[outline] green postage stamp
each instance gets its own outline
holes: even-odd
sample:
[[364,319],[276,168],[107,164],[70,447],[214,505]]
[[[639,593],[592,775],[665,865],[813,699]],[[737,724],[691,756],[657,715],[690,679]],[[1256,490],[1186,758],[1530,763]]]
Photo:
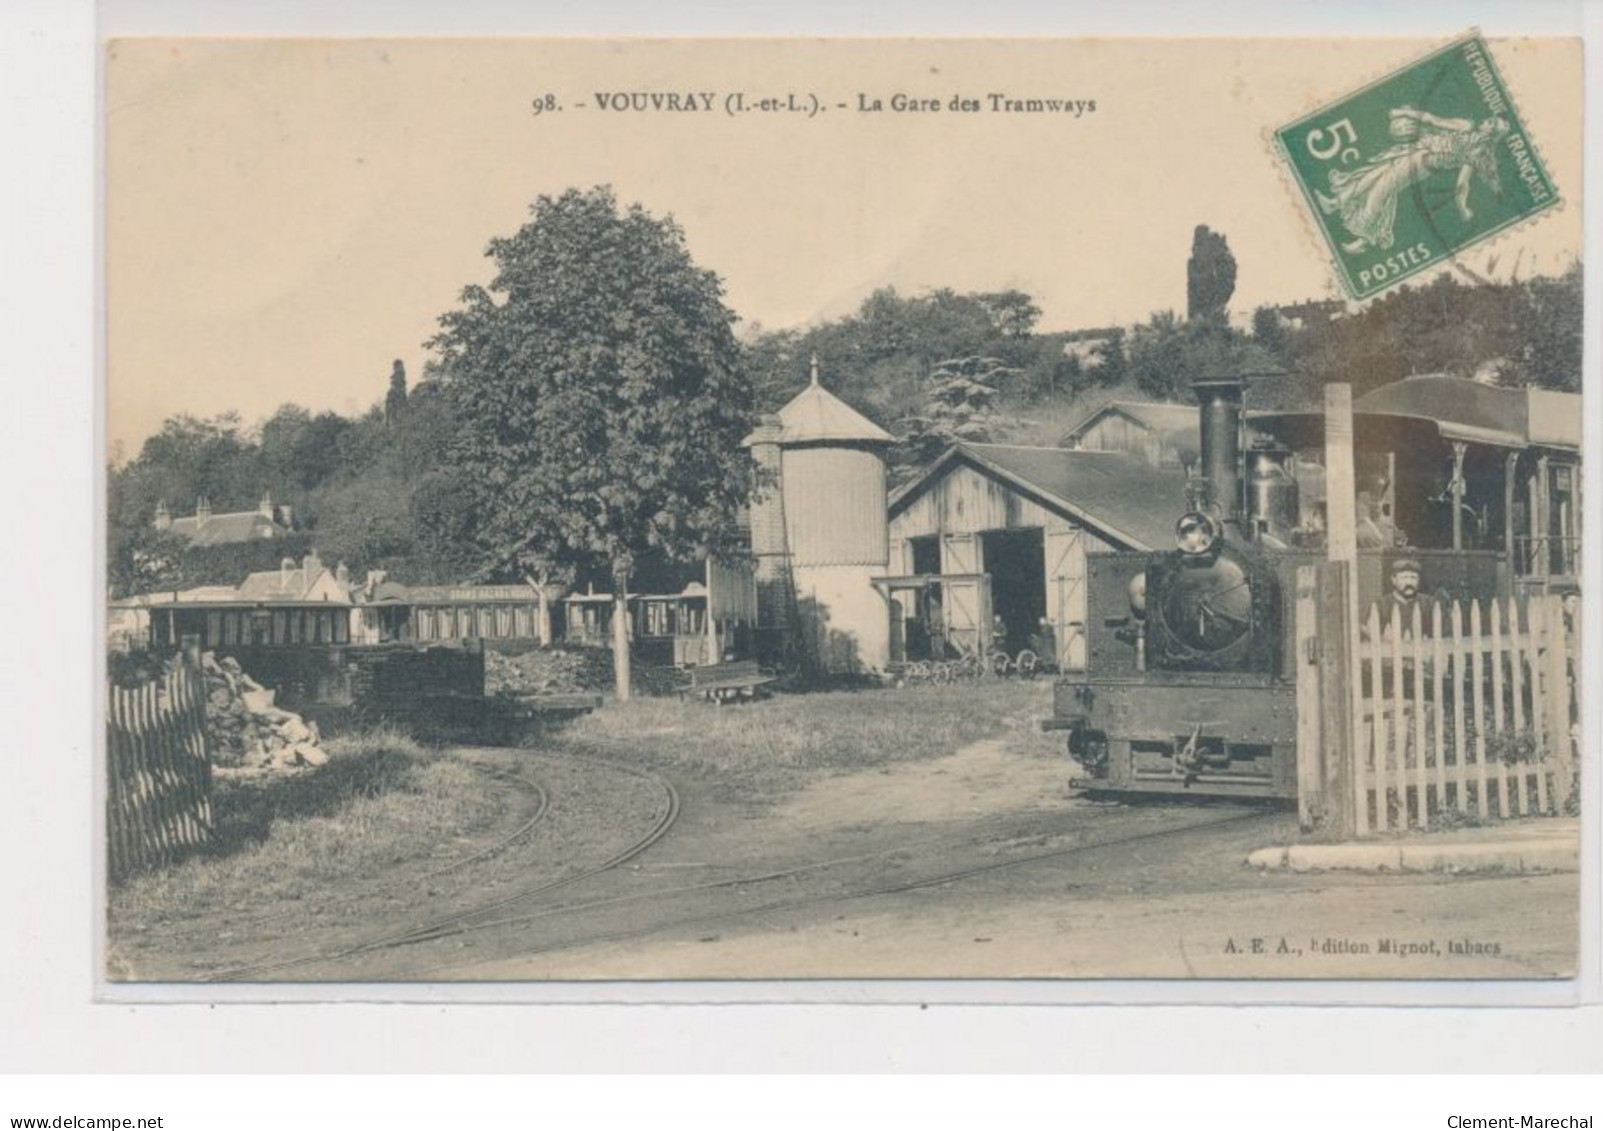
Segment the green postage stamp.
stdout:
[[1276,131],[1276,146],[1292,170],[1350,295],[1360,299],[1373,295],[1558,203],[1558,192],[1527,133],[1483,39],[1477,33],[1457,41]]

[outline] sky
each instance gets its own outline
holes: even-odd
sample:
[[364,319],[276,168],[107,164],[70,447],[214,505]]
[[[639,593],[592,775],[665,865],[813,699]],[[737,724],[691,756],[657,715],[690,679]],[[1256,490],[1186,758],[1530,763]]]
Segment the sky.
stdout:
[[[719,273],[743,329],[797,327],[850,313],[874,289],[1026,290],[1038,302],[1045,331],[1132,322],[1185,304],[1185,263],[1196,224],[1225,233],[1239,266],[1232,309],[1339,294],[1326,256],[1268,141],[1271,130],[1435,48],[1442,40],[472,40],[123,40],[109,46],[106,103],[106,269],[108,441],[127,457],[172,414],[265,416],[285,402],[352,414],[381,399],[395,358],[417,379],[439,316],[454,306],[463,285],[488,281],[487,241],[517,230],[535,197],[608,182],[622,201],[676,217],[696,262]],[[1528,128],[1568,204],[1465,254],[1465,265],[1493,277],[1562,271],[1581,247],[1581,54],[1578,41],[1493,41],[1492,51]],[[602,110],[597,96],[639,92],[713,109]],[[1092,102],[1079,113],[1019,113],[995,109],[993,96]],[[765,96],[823,112],[726,111],[735,92],[751,107]],[[891,109],[894,95],[939,102],[940,112]],[[952,96],[975,100],[979,111],[953,111]]]

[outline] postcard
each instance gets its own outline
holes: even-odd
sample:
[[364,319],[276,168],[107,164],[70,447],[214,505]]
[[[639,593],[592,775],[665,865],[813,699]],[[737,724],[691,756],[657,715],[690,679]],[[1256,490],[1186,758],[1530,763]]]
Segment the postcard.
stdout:
[[107,516],[103,971],[106,986],[256,987],[889,980],[1568,984],[1580,969],[1582,724],[1582,52],[1579,40],[1494,38],[1467,29],[1439,39],[117,39],[107,43],[105,122]]

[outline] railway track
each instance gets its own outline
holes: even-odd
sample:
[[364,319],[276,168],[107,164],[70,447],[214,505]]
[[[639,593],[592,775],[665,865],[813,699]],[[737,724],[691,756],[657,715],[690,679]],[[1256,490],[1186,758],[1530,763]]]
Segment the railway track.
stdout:
[[[471,769],[527,793],[533,800],[533,812],[512,830],[482,848],[418,874],[405,874],[363,887],[357,898],[370,898],[405,886],[421,884],[499,855],[530,835],[546,816],[549,806],[549,796],[542,786],[519,775],[474,762],[462,762]],[[320,912],[338,903],[352,902],[350,895],[337,900],[311,900],[310,910],[305,899],[281,910],[257,915],[246,920],[235,920],[229,925],[236,930],[259,930],[291,918]],[[175,939],[189,937],[197,932],[181,931],[174,934]],[[202,928],[200,933],[215,934],[215,926]]]
[[[482,916],[495,914],[531,898],[578,883],[618,867],[640,855],[665,836],[677,819],[681,808],[678,792],[670,782],[651,772],[604,760],[562,755],[563,760],[603,767],[645,781],[660,792],[654,820],[647,833],[601,862],[455,913],[334,949],[269,962],[249,964],[214,972],[202,980],[209,982],[239,982],[309,966],[336,962],[380,950],[417,943],[470,928]],[[387,890],[404,883],[415,884],[487,859],[528,834],[550,813],[549,797],[543,787],[535,785],[541,800],[537,814],[509,836],[482,851],[420,876],[408,876],[372,890]],[[469,762],[475,768],[506,779],[513,776]],[[462,753],[483,753],[477,748],[465,748]]]
[[[843,891],[822,892],[779,899],[720,912],[703,913],[667,921],[519,947],[518,957],[646,937],[666,931],[701,926],[756,915],[887,896],[956,883],[986,874],[1053,861],[1102,850],[1150,842],[1263,817],[1262,811],[1249,811],[1176,827],[1121,835],[1047,851]],[[515,916],[464,923],[423,936],[400,939],[388,945],[398,947],[441,940],[451,936],[491,930],[524,927],[566,915],[721,890],[740,889],[781,882],[843,866],[908,852],[912,849],[995,843],[971,838],[898,845],[878,851],[712,881],[551,907]],[[449,968],[451,964],[438,963],[413,967],[391,976],[391,981],[425,980],[427,976]],[[1019,839],[1033,839],[1033,833]]]

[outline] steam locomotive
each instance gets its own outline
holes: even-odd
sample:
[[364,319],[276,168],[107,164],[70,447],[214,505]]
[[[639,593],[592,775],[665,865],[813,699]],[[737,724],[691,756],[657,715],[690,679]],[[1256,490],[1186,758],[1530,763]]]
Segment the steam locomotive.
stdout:
[[[1200,408],[1200,475],[1191,480],[1186,510],[1176,524],[1176,549],[1165,553],[1117,552],[1088,558],[1087,668],[1060,679],[1054,687],[1053,715],[1042,727],[1066,733],[1068,753],[1084,772],[1074,784],[1093,792],[1296,800],[1296,685],[1293,606],[1298,566],[1320,566],[1325,557],[1321,526],[1302,513],[1290,451],[1270,445],[1242,446],[1242,379],[1231,377],[1194,382]],[[1459,596],[1495,594],[1507,580],[1502,555],[1491,552],[1388,548],[1361,551],[1356,564],[1361,608],[1382,597],[1395,565],[1404,564],[1422,577],[1428,591]]]

